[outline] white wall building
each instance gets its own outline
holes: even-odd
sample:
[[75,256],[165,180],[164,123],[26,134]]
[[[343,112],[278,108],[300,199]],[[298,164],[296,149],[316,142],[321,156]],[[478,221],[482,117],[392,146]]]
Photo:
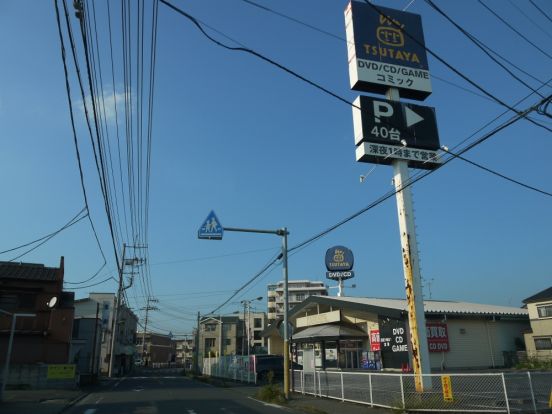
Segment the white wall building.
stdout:
[[[300,280],[288,280],[288,303],[290,309],[303,301],[310,296],[328,296],[328,291],[324,282],[320,281]],[[271,322],[284,316],[284,282],[281,281],[276,284],[272,284],[268,285],[268,291],[267,295],[268,305],[268,321]]]

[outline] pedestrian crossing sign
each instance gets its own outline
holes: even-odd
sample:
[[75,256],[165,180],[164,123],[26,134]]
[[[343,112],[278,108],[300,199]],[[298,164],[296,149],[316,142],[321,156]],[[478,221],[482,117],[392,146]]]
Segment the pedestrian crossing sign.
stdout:
[[223,236],[223,228],[220,222],[213,211],[211,211],[203,223],[198,231],[198,238],[200,239],[217,240],[221,240]]

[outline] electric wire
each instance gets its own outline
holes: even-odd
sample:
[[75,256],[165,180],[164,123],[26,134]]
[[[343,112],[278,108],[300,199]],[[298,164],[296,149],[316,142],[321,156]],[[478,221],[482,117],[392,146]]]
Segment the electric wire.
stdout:
[[546,30],[541,26],[533,19],[526,13],[517,5],[511,0],[507,1],[520,13],[530,22],[532,26],[536,27],[547,36],[552,39],[552,35]]
[[496,12],[482,1],[483,0],[478,0],[479,3],[499,20],[511,30],[517,34],[517,35],[523,39],[529,44],[539,51],[544,55],[550,59],[552,59],[552,56],[546,52],[529,39],[519,31],[515,28],[508,22]]
[[530,3],[545,17],[551,22],[552,22],[552,18],[543,10],[532,0],[529,0]]
[[109,277],[103,280],[96,283],[85,286],[73,287],[66,287],[63,289],[72,290],[77,290],[84,289],[96,286],[107,282],[111,280],[112,280],[116,282],[118,281],[112,276],[109,276]]
[[504,179],[518,185],[530,190],[537,192],[544,195],[551,196],[552,198],[552,193],[545,191],[512,178],[505,175],[497,172],[493,170],[459,155],[452,152],[446,148],[442,148],[443,151],[452,156],[470,164],[485,171]]
[[[509,75],[535,93],[542,97],[545,97],[523,80],[517,76],[503,64],[490,54],[491,52],[510,64],[517,69],[530,76],[532,76],[499,54],[484,43],[461,26],[431,0],[425,0],[426,3],[438,13],[442,16],[466,37],[489,57],[494,62],[507,72]],[[534,77],[538,81],[542,84],[542,81]]]
[[[401,29],[404,34],[425,50],[436,59],[457,75],[469,83],[477,89],[514,113],[519,113],[519,111],[502,100],[484,88],[467,76],[465,75],[428,47],[407,31],[400,27],[396,22],[389,20],[391,24],[397,28]],[[366,0],[363,2],[380,14],[378,15],[385,17],[385,13],[378,7]],[[532,123],[552,133],[552,129],[530,119],[526,119]]]
[[57,234],[76,223],[73,221],[82,213],[87,210],[84,206],[76,215],[71,218],[68,222],[58,229],[46,235],[34,240],[3,251],[0,251],[0,255],[3,254],[26,247],[41,241]]

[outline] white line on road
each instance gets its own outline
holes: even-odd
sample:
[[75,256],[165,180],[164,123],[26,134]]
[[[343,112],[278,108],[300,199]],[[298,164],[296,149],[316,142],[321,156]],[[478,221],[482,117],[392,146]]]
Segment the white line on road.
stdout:
[[84,413],[85,414],[94,414],[96,411],[96,409],[86,409]]
[[257,399],[251,397],[247,397],[247,398],[260,403],[266,406],[269,406],[275,408],[283,409],[284,407],[281,406],[276,404],[267,403]]
[[95,401],[95,404],[97,404],[102,400],[105,398],[103,396],[99,398]]
[[193,410],[187,410],[188,414],[195,414],[197,413]]

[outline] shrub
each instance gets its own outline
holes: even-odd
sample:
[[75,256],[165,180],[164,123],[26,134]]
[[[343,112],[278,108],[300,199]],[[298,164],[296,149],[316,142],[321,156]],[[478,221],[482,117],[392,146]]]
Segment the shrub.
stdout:
[[275,384],[269,384],[262,387],[257,391],[256,396],[259,400],[270,403],[274,403],[279,404],[285,403],[285,398],[283,388]]

